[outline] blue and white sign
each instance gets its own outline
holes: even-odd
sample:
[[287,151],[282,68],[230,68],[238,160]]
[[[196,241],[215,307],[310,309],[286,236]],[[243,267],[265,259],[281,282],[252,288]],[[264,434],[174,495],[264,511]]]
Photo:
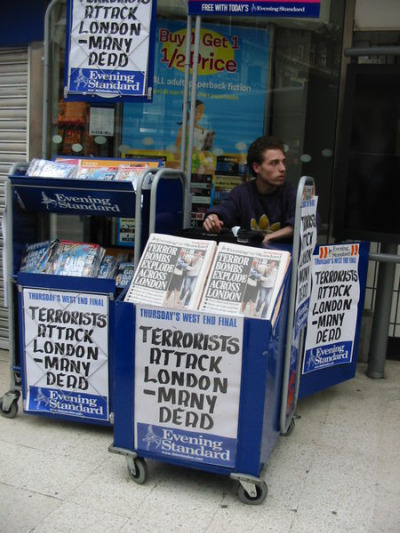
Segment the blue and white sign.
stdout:
[[214,16],[218,15],[235,16],[256,16],[279,17],[287,17],[296,18],[300,17],[315,18],[319,17],[320,9],[320,0],[258,0],[254,1],[232,0],[188,0],[188,10],[190,15]]
[[19,204],[26,209],[37,212],[72,213],[79,215],[90,215],[118,217],[123,216],[135,216],[135,192],[132,182],[117,182],[101,181],[97,184],[91,180],[68,180],[45,178],[12,178],[18,197]]
[[305,374],[321,369],[341,364],[347,364],[352,362],[358,314],[358,306],[360,298],[359,263],[359,244],[344,244],[342,245],[320,246],[318,256],[313,256],[312,285],[303,370]]
[[68,0],[67,46],[66,57],[65,98],[79,95],[81,99],[138,97],[151,99],[152,48],[152,21],[154,17],[156,0],[114,0],[110,2],[87,0]]
[[227,317],[177,309],[165,309],[136,306],[135,372],[135,393],[134,408],[135,430],[135,450],[198,462],[230,467],[235,464],[237,439],[243,340],[243,317],[227,321]]
[[108,331],[109,325],[109,300],[107,295],[42,289],[38,288],[23,288],[24,364],[25,387],[24,408],[28,411],[107,421],[109,417]]

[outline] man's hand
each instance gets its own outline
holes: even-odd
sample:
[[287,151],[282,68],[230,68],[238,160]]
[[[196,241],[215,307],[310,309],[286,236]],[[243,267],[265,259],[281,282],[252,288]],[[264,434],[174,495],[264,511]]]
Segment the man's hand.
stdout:
[[207,232],[212,233],[220,233],[221,230],[224,224],[222,220],[220,220],[218,216],[215,214],[209,214],[205,219],[203,223],[203,227]]

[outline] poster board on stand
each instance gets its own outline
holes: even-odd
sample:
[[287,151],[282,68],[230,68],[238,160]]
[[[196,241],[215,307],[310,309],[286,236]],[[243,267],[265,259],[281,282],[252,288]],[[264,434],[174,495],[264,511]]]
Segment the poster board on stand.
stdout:
[[318,247],[313,257],[312,276],[312,288],[306,338],[299,397],[304,397],[349,379],[355,376],[363,306],[368,265],[369,242],[359,242]]
[[111,5],[91,2],[90,0],[67,0],[67,11],[66,52],[64,90],[64,99],[83,101],[118,101],[132,99],[152,101],[154,50],[154,21],[156,17],[156,0],[149,0],[132,4],[122,0],[114,0]]

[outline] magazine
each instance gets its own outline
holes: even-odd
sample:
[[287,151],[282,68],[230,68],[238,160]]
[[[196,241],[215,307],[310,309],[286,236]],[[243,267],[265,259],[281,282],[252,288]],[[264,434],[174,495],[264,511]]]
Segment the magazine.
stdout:
[[117,257],[110,255],[105,255],[102,260],[100,264],[97,277],[102,279],[104,278],[111,279],[115,277],[117,266]]
[[20,269],[21,272],[39,273],[45,273],[46,271],[47,264],[51,257],[58,242],[57,238],[52,240],[47,240],[39,243],[27,244],[24,249]]
[[113,179],[116,181],[129,181],[133,183],[136,189],[137,182],[141,175],[148,167],[148,165],[144,164],[143,165],[131,166],[120,166],[116,174]]
[[130,286],[125,296],[125,301],[137,303],[146,303],[159,306],[196,309],[199,303],[205,280],[216,249],[216,242],[209,240],[201,240],[154,233],[149,237]]
[[82,243],[66,240],[60,240],[52,257],[47,266],[46,273],[51,274],[67,276],[92,277],[96,277],[98,273],[99,267],[105,253],[105,249],[98,244]]
[[50,161],[42,159],[33,159],[29,165],[26,172],[26,176],[53,178],[70,178],[74,177],[76,170],[76,165],[66,164],[68,163]]
[[116,287],[119,289],[123,289],[128,286],[131,282],[133,277],[135,268],[133,262],[123,261],[117,264],[116,274],[115,277]]
[[106,248],[106,252],[105,255],[108,256],[112,256],[116,258],[117,263],[124,262],[131,262],[133,261],[134,253],[132,249],[128,249],[123,247],[111,247],[111,246]]
[[138,179],[143,171],[150,167],[158,167],[161,162],[154,160],[143,161],[129,160],[97,159],[91,158],[84,158],[76,160],[76,172],[73,177],[77,179],[90,180],[113,181],[129,181],[133,182],[135,187]]
[[113,180],[118,170],[118,167],[95,167],[91,166],[79,165],[75,177],[77,179],[88,180],[105,181],[109,181]]
[[282,284],[289,265],[291,256],[289,252],[271,249],[251,247],[232,243],[221,242],[218,246],[202,297],[199,309],[203,311],[228,314],[235,314],[259,318],[271,319],[276,318],[275,305],[280,298]]

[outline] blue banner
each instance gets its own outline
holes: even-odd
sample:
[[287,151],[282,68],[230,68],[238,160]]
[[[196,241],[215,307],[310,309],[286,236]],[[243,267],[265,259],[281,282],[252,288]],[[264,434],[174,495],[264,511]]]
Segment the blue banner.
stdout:
[[231,0],[226,1],[216,0],[188,0],[188,11],[189,15],[216,16],[214,15],[239,16],[256,16],[279,17],[287,17],[296,18],[300,17],[315,18],[319,18],[320,6],[320,0],[261,0],[253,1]]
[[[31,386],[29,390],[29,396],[28,410],[43,414],[45,413],[87,418],[101,420],[108,420],[108,398],[74,391]],[[84,378],[72,374],[69,378],[73,387],[78,385],[80,380]],[[72,384],[72,380],[74,380],[75,384]]]
[[21,206],[33,212],[72,213],[79,215],[104,216],[118,217],[123,216],[134,216],[135,210],[135,192],[131,182],[110,182],[104,181],[98,182],[90,180],[69,180],[45,178],[15,178],[11,177],[18,197],[18,201]]
[[318,347],[314,347],[306,352],[306,358],[304,366],[304,373],[312,372],[312,371],[328,367],[337,364],[345,364],[351,362],[353,346],[353,342],[351,341],[334,343]]
[[[169,456],[177,459],[181,459],[227,467],[233,467],[235,463],[237,440],[232,438],[224,437],[207,433],[198,433],[179,429],[172,427],[164,427],[140,423],[137,423],[137,438],[138,446],[136,450],[156,453],[161,456]],[[198,414],[199,417],[207,415]]]

